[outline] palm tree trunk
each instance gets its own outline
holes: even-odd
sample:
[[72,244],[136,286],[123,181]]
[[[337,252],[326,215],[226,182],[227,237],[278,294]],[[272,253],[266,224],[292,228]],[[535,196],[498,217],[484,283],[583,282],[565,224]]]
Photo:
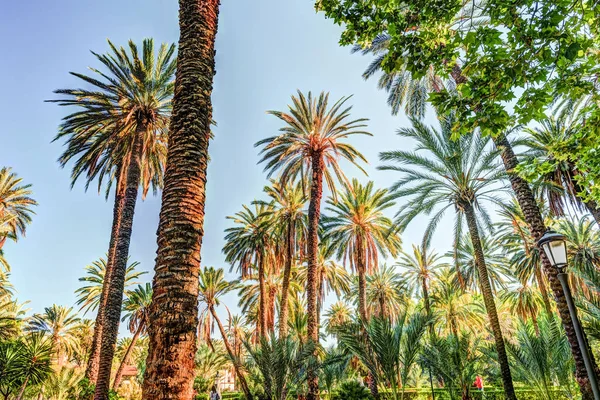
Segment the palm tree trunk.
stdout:
[[158,233],[158,247],[148,330],[149,338],[149,349],[142,396],[145,400],[189,400],[193,397],[194,357],[197,349],[196,332],[198,321],[198,278],[200,267],[200,254],[203,232],[207,164],[212,115],[211,97],[213,77],[215,73],[215,40],[218,22],[219,0],[179,0],[179,14],[180,34],[173,110],[169,132],[169,144]]
[[279,318],[279,337],[284,338],[287,334],[287,327],[289,315],[288,302],[291,271],[294,254],[294,243],[295,233],[294,234],[295,223],[291,218],[288,222],[286,244],[286,255],[283,278]]
[[[504,134],[493,137],[495,145],[501,152],[501,157],[509,177],[510,182],[526,221],[536,241],[545,233],[546,227],[534,196],[528,183],[515,172],[518,161],[510,143]],[[569,342],[576,367],[575,376],[582,394],[582,400],[593,400],[593,395],[576,335],[563,290],[557,276],[557,270],[551,266],[542,249],[539,249],[543,267],[553,292],[559,314]],[[591,352],[590,353],[596,374],[598,374],[598,368]]]
[[505,396],[508,400],[516,400],[508,359],[496,307],[485,260],[475,215],[475,211],[471,203],[461,204],[465,214],[474,251],[475,261],[479,275],[479,284],[488,316],[495,340],[495,345],[498,355]]
[[26,388],[29,381],[30,376],[27,376],[27,377],[22,385],[18,395],[17,396],[15,400],[21,400]]
[[216,321],[223,340],[224,345],[231,359],[232,359],[234,368],[246,400],[252,400],[252,395],[250,391],[245,377],[242,372],[238,363],[238,359],[236,358],[224,328],[213,306],[210,306],[210,311],[213,316],[214,320]]
[[117,371],[113,383],[112,390],[115,391],[119,388],[124,370],[125,366],[128,364],[131,354],[144,327],[144,324],[140,323],[133,336],[131,342],[128,347],[125,353]]
[[146,122],[137,124],[131,152],[132,158],[127,171],[127,176],[125,194],[119,231],[116,241],[116,247],[114,255],[114,264],[107,295],[104,318],[104,326],[102,331],[99,369],[95,389],[94,400],[108,400],[112,364],[116,345],[121,314],[127,264],[135,210],[141,174],[141,163],[143,148],[143,142],[147,129]]
[[[318,261],[318,232],[323,185],[323,179],[324,161],[321,154],[314,154],[312,160],[312,173],[310,199],[308,217],[309,221],[307,247],[308,257],[307,280],[306,285],[307,307],[307,326],[308,340],[317,345],[319,341],[319,333],[317,295]],[[319,396],[319,392],[317,371],[310,369],[308,372],[307,381],[308,387],[307,400],[318,400]]]
[[267,295],[265,285],[264,258],[263,250],[261,249],[257,255],[258,272],[259,290],[259,308],[258,312],[259,326],[259,336],[261,337],[267,335]]
[[130,157],[127,157],[122,166],[118,168],[117,175],[117,182],[113,210],[113,219],[105,272],[94,328],[92,341],[85,375],[92,384],[96,383],[99,367],[100,359],[101,341],[104,324],[104,317],[109,289],[110,288],[116,250],[117,239],[121,223],[125,198],[126,180],[123,171],[128,170]]

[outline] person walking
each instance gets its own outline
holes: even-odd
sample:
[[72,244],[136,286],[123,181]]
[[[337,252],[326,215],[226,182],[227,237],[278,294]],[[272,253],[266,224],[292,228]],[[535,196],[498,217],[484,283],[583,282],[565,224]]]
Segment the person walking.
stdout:
[[221,400],[221,397],[217,390],[217,389],[216,385],[213,385],[209,396],[209,400]]

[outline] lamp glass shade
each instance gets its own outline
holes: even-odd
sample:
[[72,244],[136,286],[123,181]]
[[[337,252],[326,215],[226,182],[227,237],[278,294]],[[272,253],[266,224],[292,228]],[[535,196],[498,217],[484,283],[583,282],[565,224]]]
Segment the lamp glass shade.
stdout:
[[549,241],[543,244],[542,246],[547,256],[552,263],[554,267],[563,268],[567,265],[567,255],[566,244],[564,240],[556,240],[552,241]]

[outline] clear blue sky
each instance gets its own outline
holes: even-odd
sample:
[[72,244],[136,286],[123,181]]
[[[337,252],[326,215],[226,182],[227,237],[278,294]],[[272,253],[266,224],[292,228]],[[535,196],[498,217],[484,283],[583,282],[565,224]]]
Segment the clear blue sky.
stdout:
[[[35,0],[5,2],[0,13],[0,33],[3,55],[0,64],[0,78],[3,94],[0,98],[0,165],[12,167],[26,182],[33,184],[34,196],[40,205],[24,239],[5,245],[6,255],[12,267],[11,278],[20,301],[30,300],[29,308],[35,313],[52,304],[74,305],[74,291],[85,266],[107,252],[113,205],[92,189],[85,194],[82,184],[70,190],[69,169],[60,169],[56,161],[62,150],[61,143],[51,143],[61,119],[68,111],[43,100],[53,98],[53,89],[81,86],[77,79],[69,75],[69,71],[85,72],[87,67],[97,65],[89,51],[106,52],[106,38],[120,45],[131,39],[138,42],[150,36],[158,42],[176,42],[178,38],[177,1],[157,0],[98,1],[64,0],[53,2]],[[366,168],[378,187],[388,187],[395,178],[392,173],[376,171],[379,151],[410,147],[410,143],[395,135],[396,129],[409,123],[405,117],[392,117],[385,102],[386,94],[377,90],[375,80],[364,82],[360,75],[370,60],[338,46],[339,28],[314,11],[313,0],[222,0],[217,43],[217,68],[213,96],[216,139],[211,143],[204,244],[202,251],[202,264],[228,268],[221,252],[227,215],[231,215],[260,195],[266,180],[253,143],[275,133],[280,125],[276,119],[264,113],[269,109],[284,109],[296,89],[317,91],[328,90],[334,98],[353,94],[353,116],[370,118],[369,128],[375,137],[352,140],[371,162]],[[159,207],[159,199],[150,197],[144,202],[138,202],[130,251],[131,258],[141,262],[141,269],[153,271]],[[404,248],[410,250],[411,243],[420,241],[424,219],[415,222],[404,236]],[[451,228],[442,228],[433,244],[444,252],[449,246]],[[348,169],[348,176],[358,176],[356,169]]]

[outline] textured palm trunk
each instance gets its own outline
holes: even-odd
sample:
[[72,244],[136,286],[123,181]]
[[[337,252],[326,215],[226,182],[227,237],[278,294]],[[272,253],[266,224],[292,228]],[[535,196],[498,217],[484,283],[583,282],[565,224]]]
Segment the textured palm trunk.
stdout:
[[104,317],[108,293],[113,269],[117,240],[121,222],[125,197],[126,179],[121,172],[129,168],[130,157],[128,157],[123,164],[125,168],[119,168],[113,209],[113,219],[111,233],[101,294],[100,296],[97,314],[94,326],[93,336],[85,375],[91,383],[95,384],[97,379],[100,360],[101,341],[104,324]]
[[112,390],[115,391],[119,388],[124,370],[125,366],[129,363],[129,360],[141,333],[143,329],[144,325],[140,323],[133,336],[131,342],[128,347],[118,368],[113,382]]
[[[539,240],[546,231],[546,227],[534,196],[529,184],[514,171],[519,163],[510,143],[504,134],[500,135],[493,137],[495,145],[501,152],[501,157],[509,177],[510,182],[526,221],[535,240]],[[557,270],[551,266],[542,249],[540,249],[542,264],[554,296],[559,314],[569,342],[576,367],[575,376],[582,394],[582,400],[590,400],[594,398],[585,367],[582,354],[577,339],[576,334],[562,287],[557,277]],[[598,368],[591,352],[590,353],[596,374],[598,374]]]
[[212,304],[209,308],[212,315],[218,326],[221,336],[222,336],[224,345],[231,359],[234,360],[233,365],[241,387],[244,394],[246,400],[252,400],[253,398],[244,375],[241,370],[239,363],[234,353],[224,328]]
[[18,394],[15,400],[21,400],[24,394],[24,393],[29,381],[30,376],[27,376],[27,377],[22,385]]
[[[319,338],[317,279],[319,271],[318,260],[319,245],[318,232],[323,185],[323,180],[324,162],[321,154],[313,154],[312,163],[312,173],[310,199],[308,215],[309,220],[307,245],[308,259],[306,290],[307,302],[307,327],[308,339],[318,346]],[[307,381],[308,387],[307,400],[318,400],[319,396],[319,392],[317,371],[310,369],[308,372]]]
[[148,127],[145,123],[138,123],[136,130],[131,153],[132,158],[127,171],[125,195],[114,257],[114,264],[107,295],[104,316],[104,325],[101,337],[100,361],[94,396],[94,400],[108,400],[112,365],[116,345],[121,314],[127,264],[135,210],[141,174],[141,162],[144,138]]
[[193,398],[194,358],[197,348],[198,303],[200,254],[203,232],[207,164],[212,112],[211,98],[213,78],[215,71],[215,37],[217,32],[219,0],[179,0],[179,17],[180,33],[173,110],[169,133],[169,145],[166,166],[158,235],[158,244],[149,327],[149,349],[142,396],[144,400],[189,400]]
[[500,370],[503,383],[505,398],[511,400],[516,400],[516,397],[504,341],[500,325],[489,276],[486,265],[482,246],[473,206],[469,202],[461,205],[464,210],[469,231],[474,250],[475,260],[479,276],[479,284],[495,341],[495,345],[500,366]]
[[260,250],[257,255],[258,272],[259,290],[259,317],[258,315],[259,323],[259,336],[261,337],[267,335],[267,295],[265,285],[264,257],[263,251],[264,250]]
[[288,304],[291,271],[294,255],[295,222],[291,218],[288,223],[286,235],[286,255],[283,278],[279,318],[279,337],[284,339],[287,335],[289,313]]

